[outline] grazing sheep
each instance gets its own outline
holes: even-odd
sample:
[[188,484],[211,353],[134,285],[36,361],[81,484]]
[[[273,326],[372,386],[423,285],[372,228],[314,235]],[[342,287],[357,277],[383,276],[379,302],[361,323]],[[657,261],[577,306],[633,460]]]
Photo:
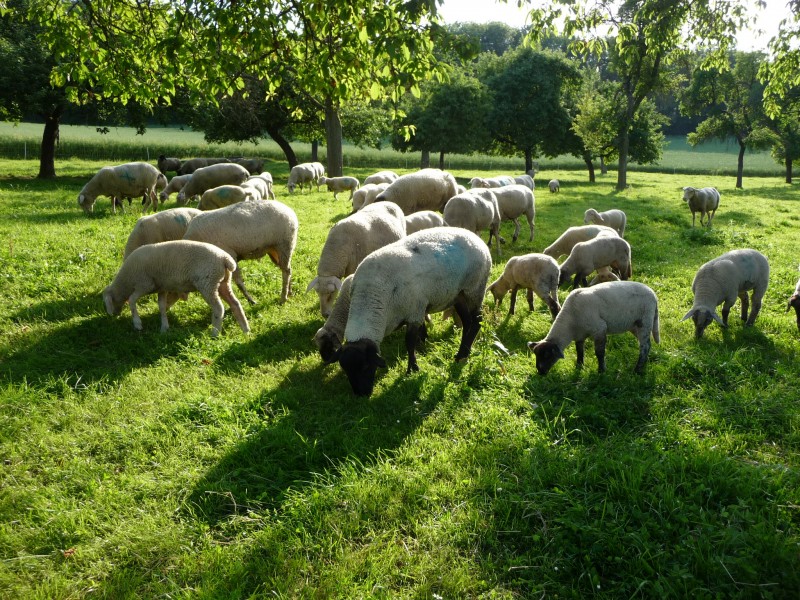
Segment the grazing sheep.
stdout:
[[609,227],[598,225],[570,226],[559,238],[548,247],[544,249],[543,253],[558,259],[560,256],[569,254],[576,243],[586,241],[595,237],[606,236],[618,237],[618,233],[613,229]]
[[[694,322],[696,339],[702,337],[704,330],[714,320],[722,326],[727,329],[729,312],[738,297],[741,302],[741,317],[746,326],[752,326],[760,311],[763,297],[767,289],[769,277],[769,263],[764,255],[754,249],[741,249],[728,252],[702,265],[694,277],[692,289],[694,295],[693,306],[680,321],[692,318]],[[722,318],[717,315],[716,308],[723,301]],[[747,292],[752,290],[752,301],[749,301]],[[748,308],[752,309],[748,317]]]
[[168,158],[165,154],[160,154],[157,160],[157,168],[162,174],[166,174],[167,172],[172,171],[177,173],[180,169],[182,163],[180,159],[176,158]]
[[[291,260],[297,242],[298,222],[295,212],[283,203],[273,202],[242,202],[211,211],[204,212],[193,219],[188,227],[184,238],[212,243],[226,251],[238,262],[250,259],[258,259],[266,255],[282,270],[282,287],[280,299],[281,303],[286,301],[291,292]],[[239,288],[252,305],[255,301],[245,288],[240,266],[233,272],[233,278]]]
[[549,190],[552,193],[556,193],[560,191],[560,183],[558,179],[551,179],[548,184]]
[[470,180],[470,188],[496,188],[515,184],[516,182],[512,176],[499,176],[487,178],[476,177]]
[[159,198],[162,203],[166,201],[172,193],[179,192],[191,177],[190,173],[185,175],[177,175],[171,178],[166,186],[159,194]]
[[231,162],[226,158],[194,158],[182,162],[181,166],[177,172],[178,175],[193,174],[197,169],[209,166],[211,165]]
[[426,314],[440,312],[453,305],[462,322],[462,335],[456,361],[466,360],[481,326],[481,310],[491,265],[491,256],[486,246],[478,236],[461,228],[443,227],[418,232],[377,250],[365,258],[355,272],[350,293],[350,307],[345,333],[345,342],[337,354],[339,364],[346,373],[354,393],[359,396],[371,396],[377,368],[387,366],[380,354],[380,345],[384,337],[406,323],[407,373],[419,370],[414,349],[423,336]]
[[603,267],[609,266],[619,271],[621,280],[628,280],[632,274],[631,251],[630,245],[620,237],[602,236],[587,241],[576,243],[567,259],[560,266],[559,286],[563,284],[574,274],[573,289],[577,288],[579,283],[583,286],[587,287],[587,276],[592,272]]
[[325,168],[323,164],[315,161],[307,164],[310,164],[314,171],[315,176],[313,181],[316,183],[318,193],[320,190],[320,180],[325,174]]
[[393,171],[388,170],[384,170],[375,173],[366,177],[364,181],[364,185],[371,184],[379,184],[384,183],[389,184],[398,179],[399,175]]
[[126,258],[111,284],[106,287],[102,294],[107,313],[117,316],[126,302],[130,305],[134,328],[141,331],[142,323],[137,308],[137,302],[140,297],[157,292],[161,321],[161,332],[169,329],[167,310],[180,298],[185,299],[189,292],[197,291],[201,294],[212,309],[212,334],[215,338],[221,330],[224,308],[220,297],[227,302],[242,330],[247,333],[251,330],[241,305],[230,287],[231,274],[237,267],[235,260],[226,252],[210,244],[184,240],[174,240],[140,246]]
[[534,293],[547,305],[554,319],[560,311],[558,299],[559,266],[555,259],[543,254],[531,253],[525,255],[512,257],[508,260],[500,277],[489,285],[488,289],[492,294],[497,305],[501,304],[504,297],[510,290],[511,294],[509,315],[513,315],[515,311],[516,298],[518,289],[522,288],[527,289],[527,298],[529,309],[533,312],[533,297]]
[[197,208],[203,211],[211,210],[247,200],[248,196],[247,191],[242,187],[238,185],[222,185],[206,190],[202,195]]
[[[168,184],[166,176],[163,173],[159,173],[157,178],[155,190],[160,200],[161,197],[161,192],[166,189]],[[151,203],[150,198],[148,194],[143,194],[141,203],[145,212]],[[129,207],[132,202],[132,198],[127,196]],[[115,203],[121,204],[121,199],[115,199]]]
[[270,189],[267,182],[259,175],[253,175],[239,186],[245,191],[246,199],[249,200],[264,200],[268,199]]
[[602,283],[613,281],[620,281],[620,279],[617,275],[613,273],[611,267],[602,267],[597,270],[595,277],[589,282],[589,287]]
[[287,188],[290,194],[294,194],[295,188],[299,188],[301,192],[307,186],[310,191],[312,184],[316,184],[319,192],[319,181],[320,177],[318,169],[311,163],[301,163],[291,168],[287,184]]
[[401,209],[392,203],[377,203],[368,206],[336,223],[330,230],[323,246],[317,268],[317,275],[309,284],[306,291],[315,290],[319,296],[321,314],[327,318],[330,313],[337,294],[341,286],[341,279],[354,272],[363,259],[372,252],[386,245],[405,237],[405,219]]
[[[524,185],[513,184],[506,186],[492,189],[497,199],[498,205],[500,211],[501,221],[512,221],[515,225],[515,229],[512,238],[512,242],[516,242],[518,238],[520,230],[519,217],[524,215],[528,222],[530,234],[529,241],[533,241],[534,236],[535,218],[535,201],[533,191]],[[501,241],[506,241],[501,237]]]
[[338,351],[344,339],[344,335],[350,304],[350,288],[352,283],[353,273],[342,280],[340,290],[332,309],[323,326],[318,329],[313,340],[319,351],[324,364],[329,364],[336,361]]
[[202,212],[197,208],[179,207],[140,217],[128,237],[123,254],[124,260],[137,248],[144,245],[182,239],[190,222],[193,218]]
[[713,187],[698,188],[688,187],[683,187],[683,199],[687,204],[692,214],[692,226],[695,227],[695,216],[698,211],[700,214],[700,219],[701,227],[703,224],[703,217],[706,216],[707,220],[706,226],[710,228],[711,222],[719,205],[720,195],[717,189]]
[[158,198],[156,194],[156,186],[160,173],[157,168],[147,162],[134,162],[113,166],[103,167],[85,184],[78,196],[78,204],[87,214],[92,213],[97,197],[102,196],[108,196],[112,198],[112,209],[115,214],[117,201],[125,197],[147,196],[153,204],[155,210],[158,204]]
[[618,281],[603,283],[590,288],[576,289],[569,294],[544,340],[537,342],[528,342],[528,347],[535,353],[537,370],[540,375],[546,375],[555,363],[564,356],[563,352],[571,342],[575,342],[578,368],[582,367],[584,360],[584,347],[586,338],[593,337],[599,372],[605,372],[605,351],[608,335],[630,331],[639,341],[639,356],[634,372],[642,373],[649,354],[651,334],[656,343],[660,343],[660,330],[657,295],[647,286],[638,282]]
[[401,176],[393,182],[380,194],[376,198],[376,202],[385,201],[392,201],[400,207],[405,215],[422,210],[434,210],[442,212],[447,201],[456,195],[457,183],[451,173],[437,169],[429,168]]
[[595,209],[591,208],[585,211],[584,216],[584,224],[592,224],[608,226],[616,230],[619,236],[623,238],[626,225],[626,216],[624,212],[618,209],[614,209],[599,213]]
[[477,234],[484,230],[489,230],[489,235],[487,243],[490,247],[494,235],[497,254],[501,256],[499,235],[500,215],[497,199],[491,189],[473,189],[462,194],[458,194],[449,199],[444,207],[443,216],[444,221],[451,227],[460,227]]
[[795,290],[793,294],[789,299],[787,306],[786,313],[792,308],[794,308],[796,312],[798,329],[800,330],[800,280],[798,280]]
[[429,211],[419,211],[411,214],[405,217],[406,225],[406,235],[425,229],[446,226],[447,224],[439,213],[427,210]]
[[345,176],[339,177],[329,177],[321,176],[318,181],[318,185],[325,185],[329,191],[332,191],[334,196],[334,200],[338,200],[337,195],[339,192],[350,191],[350,195],[348,199],[352,201],[353,194],[359,187],[359,180],[354,177]]
[[352,199],[353,212],[356,212],[365,206],[374,203],[376,197],[388,187],[389,183],[380,183],[376,184],[371,183],[363,185],[353,192]]
[[255,175],[259,173],[263,170],[264,163],[264,159],[258,158],[238,158],[233,158],[229,161],[238,164],[248,170],[251,175]]
[[234,163],[219,163],[199,168],[193,172],[191,177],[178,193],[177,199],[178,203],[184,204],[191,198],[202,195],[207,190],[224,185],[233,185],[238,186],[249,177],[248,171],[243,167]]
[[535,190],[535,181],[531,176],[527,174],[522,174],[524,175],[519,175],[514,177],[514,181],[516,184],[523,185],[531,190]]

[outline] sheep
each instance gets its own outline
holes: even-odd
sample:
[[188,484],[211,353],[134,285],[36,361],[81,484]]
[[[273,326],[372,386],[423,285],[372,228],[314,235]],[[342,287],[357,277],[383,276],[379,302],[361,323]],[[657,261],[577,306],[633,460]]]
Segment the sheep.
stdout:
[[560,265],[560,272],[559,285],[561,285],[574,275],[573,289],[577,288],[579,283],[587,287],[587,275],[599,268],[609,266],[618,270],[621,280],[628,280],[632,274],[631,251],[630,245],[620,237],[602,236],[586,241],[575,244],[567,259]]
[[159,194],[159,198],[162,202],[166,202],[166,201],[172,193],[179,192],[191,177],[191,173],[184,175],[177,175],[171,178],[166,186]]
[[620,237],[623,237],[626,225],[626,216],[624,212],[617,209],[612,209],[599,214],[595,209],[591,208],[585,211],[584,216],[584,224],[589,224],[604,225],[615,229]]
[[[738,297],[741,301],[741,317],[746,326],[752,326],[760,311],[763,298],[768,286],[769,274],[769,263],[764,255],[754,249],[741,249],[728,252],[702,265],[696,274],[692,283],[694,298],[692,307],[680,321],[683,321],[691,317],[695,325],[695,338],[701,338],[705,329],[713,320],[719,323],[723,328],[727,328],[729,311]],[[722,318],[717,315],[716,308],[723,301]],[[752,289],[751,302],[746,293]],[[748,317],[748,308],[752,309]]]
[[255,175],[261,172],[263,168],[264,164],[264,159],[258,158],[243,158],[239,157],[230,159],[230,163],[231,162],[238,164],[248,170],[249,174]]
[[571,341],[575,342],[578,368],[583,367],[585,339],[591,336],[594,342],[595,354],[598,361],[598,373],[606,372],[605,353],[608,334],[622,333],[629,331],[635,335],[639,343],[639,356],[634,372],[638,374],[643,372],[650,350],[650,335],[656,343],[660,343],[660,328],[657,297],[651,288],[639,282],[625,281],[603,283],[590,288],[576,289],[569,294],[544,340],[526,344],[536,357],[536,367],[539,375],[546,375],[555,363],[564,356],[563,352]]
[[443,216],[444,221],[451,227],[460,227],[475,233],[488,229],[489,233],[487,244],[491,246],[492,235],[494,236],[497,254],[501,256],[499,236],[500,214],[497,199],[491,189],[482,190],[474,189],[462,194],[458,194],[449,199],[444,207]]
[[[256,189],[261,193],[261,199],[267,200],[276,198],[274,191],[273,178],[270,172],[265,171],[257,175],[253,175],[241,185],[244,187],[249,187],[251,186]],[[261,183],[258,180],[264,181],[264,186],[262,187]]]
[[295,188],[302,190],[307,184],[309,191],[312,184],[316,183],[319,192],[319,173],[318,168],[311,163],[301,163],[291,168],[287,183],[287,187],[290,194],[294,193]]
[[611,267],[602,267],[597,270],[595,277],[589,282],[588,286],[590,287],[598,284],[607,282],[612,281],[620,281],[620,278],[612,271]]
[[199,168],[193,172],[191,177],[178,193],[177,200],[180,203],[184,203],[193,197],[202,195],[206,191],[215,187],[228,184],[237,186],[244,182],[249,176],[249,172],[243,167],[234,163],[219,163]]
[[549,190],[552,193],[556,193],[560,191],[560,183],[558,179],[551,179],[548,184]]
[[510,291],[511,295],[509,315],[514,315],[517,292],[519,288],[526,288],[529,309],[533,312],[533,297],[534,293],[547,305],[553,318],[557,316],[560,310],[557,293],[559,278],[559,266],[555,259],[547,255],[536,253],[531,253],[525,255],[512,257],[508,260],[500,277],[489,285],[488,291],[492,293],[496,304],[500,305],[505,295]]
[[143,245],[181,239],[184,235],[190,221],[201,212],[198,208],[178,207],[141,217],[137,221],[128,237],[123,254],[123,259],[127,258],[135,249]]
[[368,255],[379,248],[405,237],[405,219],[401,209],[392,203],[377,203],[366,207],[336,223],[329,231],[321,252],[317,267],[317,275],[309,284],[306,291],[315,290],[319,296],[322,317],[328,317],[337,294],[341,286],[341,279],[354,272],[362,260]]
[[364,185],[371,184],[377,184],[384,183],[389,184],[398,179],[399,175],[393,171],[387,170],[382,170],[384,171],[379,171],[365,178]]
[[319,162],[314,162],[309,163],[313,169],[315,174],[314,181],[317,187],[317,192],[321,191],[320,190],[320,181],[319,181],[321,177],[325,176],[325,167]]
[[[291,293],[291,260],[296,245],[298,229],[298,221],[295,212],[283,203],[273,202],[242,202],[197,215],[190,223],[184,238],[212,243],[226,251],[238,262],[248,259],[258,259],[266,255],[282,270],[282,286],[280,298],[281,303],[285,302]],[[239,288],[252,305],[256,302],[246,290],[240,266],[233,272],[233,278]]]
[[683,199],[687,204],[692,214],[692,227],[695,227],[695,217],[697,212],[700,212],[700,221],[702,227],[703,225],[703,217],[706,216],[707,220],[706,226],[710,228],[712,219],[719,205],[720,195],[717,189],[713,187],[695,188],[687,186],[683,188]]
[[535,190],[535,181],[531,176],[527,174],[522,174],[524,175],[519,175],[514,177],[514,181],[516,184],[523,185],[531,190]]
[[508,185],[512,185],[516,183],[515,179],[512,176],[499,176],[487,178],[475,177],[470,180],[470,188],[493,188],[502,187]]
[[176,174],[180,175],[193,174],[197,169],[209,166],[211,165],[231,162],[226,158],[194,158],[182,162],[182,163]]
[[332,309],[323,326],[318,329],[313,340],[319,351],[324,364],[330,364],[336,360],[336,355],[344,339],[344,335],[350,304],[350,289],[353,278],[353,273],[342,280],[340,290]]
[[400,207],[405,215],[422,210],[434,210],[442,212],[447,201],[456,195],[456,181],[452,174],[438,169],[428,168],[412,173],[403,175],[393,182],[380,194],[376,198],[376,202],[385,201],[392,201]]
[[425,229],[446,226],[447,224],[439,213],[432,211],[418,211],[405,217],[406,225],[406,235]]
[[245,191],[246,199],[249,200],[263,200],[268,199],[270,189],[267,182],[259,175],[255,175],[250,177],[239,186]]
[[189,292],[196,291],[200,293],[212,309],[212,336],[216,337],[221,329],[224,310],[220,297],[226,301],[243,331],[248,334],[250,328],[242,307],[230,286],[231,274],[237,267],[235,260],[226,252],[210,244],[184,240],[172,240],[141,246],[133,251],[125,260],[111,283],[103,291],[102,296],[107,312],[113,316],[118,315],[126,301],[130,305],[134,329],[142,331],[142,322],[137,309],[137,302],[140,297],[157,292],[161,323],[161,331],[166,332],[169,328],[167,310],[180,298],[186,299]]
[[374,203],[376,197],[388,187],[389,183],[380,183],[376,184],[372,183],[366,183],[353,192],[352,201],[353,212],[356,212],[365,206]]
[[796,312],[798,329],[800,330],[800,280],[798,280],[795,290],[793,294],[789,299],[787,306],[786,313],[792,308],[794,308]]
[[[524,215],[528,222],[530,234],[529,241],[533,241],[534,236],[535,206],[535,201],[533,191],[524,185],[515,184],[492,189],[497,199],[498,205],[500,211],[501,221],[511,221],[516,225],[512,239],[513,243],[518,239],[520,228],[519,217]],[[501,241],[504,241],[501,236]]]
[[176,158],[168,158],[165,154],[160,154],[157,160],[157,167],[160,172],[164,174],[170,171],[176,172],[177,173],[180,169],[182,163],[180,159]]
[[[163,173],[159,172],[156,182],[155,190],[160,200],[162,190],[166,189],[168,184],[166,176]],[[148,194],[143,194],[141,203],[145,211],[147,210],[151,202]],[[132,200],[131,196],[126,196],[119,200],[115,198],[115,203],[122,205],[122,199],[127,198],[130,207]]]
[[600,225],[586,225],[584,226],[576,226],[570,227],[549,246],[544,249],[543,253],[558,259],[560,256],[569,254],[576,243],[586,241],[595,237],[604,236],[618,237],[618,233],[612,228]]
[[354,177],[345,176],[339,177],[327,177],[323,176],[318,179],[318,184],[327,186],[328,191],[332,191],[334,196],[334,200],[338,200],[337,195],[339,192],[350,191],[350,195],[348,200],[352,200],[354,191],[358,189],[360,184],[359,180]]
[[350,307],[344,335],[345,342],[337,353],[338,362],[346,374],[355,394],[359,396],[371,396],[377,368],[387,366],[380,354],[380,344],[385,336],[403,324],[407,325],[406,344],[408,355],[407,373],[419,370],[415,352],[416,344],[423,339],[426,314],[440,312],[453,305],[462,322],[462,335],[456,361],[466,360],[481,326],[481,311],[492,261],[487,247],[478,236],[461,228],[444,227],[420,231],[377,250],[365,258],[355,272],[350,292]]
[[249,196],[246,189],[238,185],[222,185],[206,190],[202,195],[197,208],[203,211],[211,210],[247,200]]
[[155,192],[158,178],[160,174],[157,168],[145,162],[133,162],[114,166],[103,167],[84,185],[78,196],[78,204],[86,214],[92,213],[97,197],[102,196],[108,196],[112,198],[112,209],[115,214],[117,200],[125,197],[132,197],[147,196],[157,209],[158,199]]

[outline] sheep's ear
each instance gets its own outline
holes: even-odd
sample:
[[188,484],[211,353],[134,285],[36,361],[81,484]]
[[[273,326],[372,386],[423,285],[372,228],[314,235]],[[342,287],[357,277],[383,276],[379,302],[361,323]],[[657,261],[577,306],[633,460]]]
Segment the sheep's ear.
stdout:
[[318,287],[318,277],[315,277],[309,284],[306,290],[306,292],[308,292]]
[[334,277],[333,280],[332,285],[334,289],[330,291],[334,291],[338,292],[341,289],[342,283],[340,279]]
[[83,204],[85,200],[85,196],[82,194],[80,195],[79,196],[78,201],[79,205],[81,205]]
[[686,313],[680,321],[682,322],[688,319],[693,316],[693,315],[697,310],[696,308],[692,308]]
[[104,291],[103,296],[104,304],[108,314],[114,316],[114,308],[112,299],[110,293]]
[[719,324],[724,328],[728,327],[717,314],[716,311],[711,311],[711,317]]
[[787,312],[796,304],[800,302],[800,295],[796,294],[794,294],[789,298],[787,306],[786,311]]

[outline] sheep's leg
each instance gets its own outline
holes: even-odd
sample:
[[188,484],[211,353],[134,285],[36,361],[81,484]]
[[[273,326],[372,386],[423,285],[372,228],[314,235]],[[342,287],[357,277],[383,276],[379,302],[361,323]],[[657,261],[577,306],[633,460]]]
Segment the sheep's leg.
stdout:
[[226,274],[218,289],[218,292],[220,296],[229,306],[233,315],[244,333],[249,333],[250,329],[249,324],[241,304],[234,294],[230,284],[230,275]]
[[282,281],[281,304],[287,301],[288,296],[292,294],[291,287],[291,278],[292,270],[290,266],[285,267],[287,268],[282,268]]
[[419,324],[408,324],[405,339],[406,346],[408,357],[408,364],[406,374],[419,371],[419,367],[416,358],[416,348],[418,340],[420,339],[419,328]]
[[651,346],[650,337],[650,331],[648,331],[643,328],[639,328],[634,332],[639,341],[639,357],[634,372],[638,374],[642,373],[646,364]]
[[574,290],[579,287],[579,283],[581,279],[581,276],[579,272],[576,272],[574,276],[572,290]]
[[752,325],[760,312],[762,304],[762,298],[763,294],[759,294],[757,290],[752,293],[751,311],[748,320],[746,321],[746,325]]
[[715,209],[709,213],[708,218],[707,226],[710,228],[712,219],[715,214],[716,209]]
[[138,312],[137,303],[138,299],[144,294],[134,291],[134,293],[130,296],[128,300],[133,320],[133,325],[135,330],[140,331],[142,330],[142,322],[140,316]]
[[237,267],[233,274],[233,278],[237,286],[241,291],[251,305],[256,303],[255,302],[254,298],[250,295],[245,286],[242,273],[240,268],[237,263]]
[[217,337],[221,331],[224,314],[224,306],[216,289],[209,290],[198,290],[212,309],[212,337]]
[[518,238],[520,230],[520,225],[519,220],[520,219],[516,218],[512,220],[515,225],[515,228],[514,233],[512,237],[512,243],[516,242]]
[[750,302],[748,296],[747,291],[741,291],[738,295],[741,305],[741,319],[747,323]]
[[544,299],[551,313],[551,315],[554,319],[560,311],[560,306],[557,300],[549,296]]
[[533,289],[529,288],[527,290],[526,298],[528,303],[529,309],[532,312],[534,309],[534,294]]
[[[694,210],[692,213],[693,222],[692,220],[692,226],[694,229],[695,225],[695,220],[696,216]],[[702,216],[701,214],[701,218],[702,220]],[[702,226],[702,223],[701,224]]]
[[161,332],[164,333],[169,329],[169,325],[167,315],[167,311],[170,305],[168,299],[168,293],[164,292],[158,292],[158,304],[160,313],[161,321]]
[[518,288],[515,284],[511,291],[510,300],[510,306],[509,315],[514,315],[515,313],[516,295],[517,297]]
[[584,363],[585,347],[585,340],[575,340],[576,352],[577,357],[576,362],[576,368],[582,368]]
[[530,233],[529,241],[533,241],[534,237],[534,228],[535,230],[534,220],[529,218],[528,221],[529,225]]
[[607,340],[607,336],[604,334],[593,337],[595,354],[598,362],[598,372],[601,373],[605,372],[606,368],[605,359],[605,355]]
[[723,305],[722,312],[721,310],[723,326],[728,327],[728,317],[734,301],[730,301],[726,300]]
[[454,304],[455,310],[462,322],[462,336],[460,346],[455,358],[456,361],[462,361],[467,359],[470,353],[471,347],[481,327],[482,318],[479,309],[471,313],[464,298],[458,298]]

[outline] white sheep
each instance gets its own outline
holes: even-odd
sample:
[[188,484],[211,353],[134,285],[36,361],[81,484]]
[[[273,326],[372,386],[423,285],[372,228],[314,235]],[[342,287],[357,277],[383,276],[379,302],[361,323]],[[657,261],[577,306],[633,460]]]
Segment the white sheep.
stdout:
[[626,225],[626,215],[622,210],[614,209],[608,210],[601,213],[592,208],[585,210],[584,217],[584,224],[592,224],[608,226],[616,230],[619,236],[623,238]]
[[555,259],[547,255],[536,253],[532,253],[513,257],[508,260],[500,277],[489,285],[488,290],[493,296],[497,305],[501,304],[504,297],[510,290],[511,294],[509,315],[514,315],[517,292],[520,288],[527,289],[527,298],[529,309],[533,311],[533,299],[534,293],[547,305],[554,319],[560,311],[558,299],[559,266]]
[[117,201],[125,197],[133,198],[134,197],[147,196],[157,209],[158,199],[156,195],[156,186],[160,173],[157,168],[147,162],[133,162],[114,166],[103,167],[85,184],[78,196],[78,204],[87,214],[92,213],[97,197],[102,196],[112,197],[112,209],[115,214]]
[[389,184],[398,179],[399,175],[393,171],[387,170],[382,170],[370,175],[366,177],[364,181],[364,185],[369,184],[379,184],[384,183]]
[[321,176],[319,172],[319,168],[312,163],[301,163],[291,168],[287,184],[287,188],[290,194],[294,194],[295,188],[299,188],[302,191],[306,185],[310,191],[312,186],[315,182],[319,191],[319,180]]
[[[156,183],[155,190],[160,200],[161,196],[161,192],[166,188],[168,184],[166,176],[164,174],[159,172]],[[151,203],[150,198],[148,194],[143,194],[141,203],[145,212]],[[116,204],[122,205],[122,199],[127,198],[130,207],[132,200],[131,196],[126,196],[120,199],[114,199]]]
[[539,375],[546,375],[555,363],[564,356],[564,351],[571,342],[575,342],[578,368],[583,366],[585,339],[593,338],[599,373],[605,372],[605,352],[608,334],[632,332],[639,342],[639,356],[635,369],[635,373],[642,373],[651,348],[650,335],[656,343],[660,343],[660,328],[657,296],[649,287],[641,283],[628,281],[605,282],[590,288],[576,289],[569,294],[544,340],[527,344],[536,357],[536,367]]
[[221,185],[205,191],[202,195],[197,208],[204,211],[212,210],[247,200],[248,194],[244,187],[237,185]]
[[403,175],[393,182],[376,198],[376,202],[385,201],[392,201],[400,207],[405,215],[422,210],[433,210],[442,212],[447,201],[456,195],[457,182],[451,173],[437,169],[430,168]]
[[[500,211],[501,221],[511,221],[515,224],[515,228],[512,240],[514,243],[518,238],[520,230],[519,216],[525,216],[528,222],[530,234],[529,241],[532,241],[534,237],[535,217],[535,201],[533,191],[524,185],[516,184],[509,185],[492,189],[497,199],[498,205]],[[501,241],[504,241],[501,236]]]
[[183,175],[177,175],[171,178],[166,186],[159,194],[159,199],[165,203],[171,194],[179,192],[191,177],[191,174],[187,174]]
[[713,187],[697,188],[687,186],[683,188],[683,201],[686,202],[692,214],[692,226],[695,227],[695,216],[698,211],[700,214],[700,219],[701,227],[703,224],[703,216],[707,218],[706,226],[710,228],[712,220],[719,205],[720,195],[717,189]]
[[588,286],[590,287],[598,284],[607,282],[612,281],[620,281],[620,278],[612,271],[611,267],[602,267],[597,270],[595,277],[589,282]]
[[237,268],[235,260],[226,252],[211,244],[184,240],[175,240],[140,246],[126,258],[111,284],[104,289],[102,295],[107,312],[112,316],[118,315],[126,302],[130,305],[134,328],[141,331],[142,323],[137,308],[137,302],[140,297],[157,292],[161,321],[161,332],[168,331],[168,325],[167,310],[180,298],[186,299],[189,292],[198,291],[212,309],[212,334],[215,338],[221,330],[224,308],[220,298],[227,302],[242,330],[247,333],[251,330],[241,305],[230,287],[231,273]]
[[[692,283],[694,298],[692,307],[680,321],[683,321],[691,317],[695,325],[695,337],[701,338],[706,327],[714,320],[722,326],[727,329],[729,312],[738,297],[741,302],[741,317],[746,326],[752,326],[760,311],[763,298],[768,286],[769,276],[769,263],[764,255],[754,249],[741,249],[728,252],[702,265],[696,274]],[[723,301],[722,318],[717,315],[716,308]],[[752,300],[748,299],[747,291],[752,290]],[[748,318],[748,309],[752,310]]]
[[264,163],[264,159],[258,158],[241,158],[234,158],[230,159],[230,161],[246,168],[251,175],[255,175],[259,173],[263,170]]
[[[282,273],[281,303],[285,302],[291,293],[291,261],[297,241],[298,225],[297,216],[291,208],[280,202],[242,202],[200,214],[194,218],[187,229],[184,238],[212,243],[226,251],[238,262],[250,259],[258,259],[267,255],[275,265],[279,267]],[[237,266],[233,274],[233,278],[239,288],[252,305],[255,301],[245,288],[241,267]]]
[[321,191],[320,190],[320,181],[319,181],[321,177],[325,176],[325,168],[323,164],[317,161],[309,163],[312,167],[314,171],[315,176],[313,181],[317,184],[317,192]]
[[600,236],[574,245],[568,257],[560,266],[560,273],[559,286],[565,282],[574,274],[573,289],[578,287],[579,282],[584,288],[588,285],[587,276],[594,271],[603,267],[609,266],[619,271],[621,280],[628,280],[632,274],[631,251],[630,244],[620,237]]
[[460,227],[477,234],[484,230],[489,230],[487,245],[491,246],[491,240],[494,235],[497,254],[501,257],[499,232],[500,216],[497,199],[491,189],[473,189],[462,194],[458,194],[449,199],[444,207],[443,216],[444,221],[451,227]]
[[426,210],[428,211],[419,211],[406,216],[405,218],[406,224],[406,235],[430,228],[446,226],[447,224],[444,220],[441,214],[434,211]]
[[524,175],[519,175],[514,177],[514,181],[516,184],[523,185],[531,190],[535,190],[535,181],[531,176],[527,174],[522,174]]
[[123,254],[124,260],[137,248],[143,245],[182,239],[190,222],[193,218],[202,212],[198,209],[187,207],[179,207],[140,217],[137,221],[128,237]]
[[387,366],[380,354],[380,345],[384,337],[402,325],[406,325],[407,372],[419,370],[414,347],[423,339],[426,314],[440,312],[453,305],[462,322],[462,335],[456,361],[466,360],[481,326],[481,310],[492,263],[488,248],[477,235],[461,228],[444,227],[420,231],[375,251],[364,259],[355,272],[350,294],[350,307],[345,333],[345,341],[338,353],[339,364],[345,372],[356,396],[368,396],[372,394],[377,368]]
[[470,188],[496,188],[517,183],[513,177],[504,175],[502,176],[491,177],[487,178],[475,177],[470,180]]
[[405,236],[405,218],[399,207],[392,203],[377,203],[368,206],[336,223],[329,231],[321,252],[317,267],[317,275],[309,284],[306,291],[315,290],[319,296],[321,313],[325,318],[329,315],[343,278],[354,272],[362,260],[372,252]]
[[365,206],[374,203],[376,197],[388,187],[389,183],[366,183],[353,192],[352,201],[353,212],[356,212]]
[[196,169],[190,178],[178,193],[177,199],[178,203],[185,203],[191,198],[202,195],[207,190],[224,185],[233,185],[238,186],[249,177],[249,172],[243,166],[233,163],[218,163]]
[[178,172],[182,164],[180,159],[176,158],[170,158],[163,154],[160,154],[157,160],[157,168],[161,173],[165,174],[170,171]]
[[560,191],[560,183],[558,179],[551,179],[548,184],[549,191],[552,193],[556,193]]
[[332,191],[334,196],[334,200],[338,200],[337,195],[340,192],[349,191],[350,193],[348,200],[352,200],[353,194],[359,187],[360,183],[358,179],[354,177],[345,176],[337,177],[329,177],[321,176],[318,181],[318,185],[325,185],[329,191]]
[[586,241],[595,237],[602,236],[607,236],[618,237],[618,233],[613,229],[609,227],[598,225],[586,225],[584,226],[576,226],[570,227],[550,245],[544,249],[543,253],[558,259],[560,256],[569,254],[576,243]]
[[226,158],[193,158],[182,162],[181,166],[177,172],[178,175],[193,174],[197,169],[209,166],[211,165],[231,162]]
[[792,308],[794,308],[796,312],[797,322],[798,329],[800,329],[800,280],[798,280],[794,292],[788,301],[786,312],[787,312]]
[[350,288],[352,283],[353,273],[342,280],[340,290],[332,309],[323,326],[318,329],[313,340],[319,351],[324,364],[330,364],[336,360],[338,351],[342,344],[350,305]]
[[266,200],[271,199],[275,199],[273,180],[271,173],[265,171],[259,174],[249,177],[242,185],[245,189],[249,188],[253,190],[253,199],[261,199]]

